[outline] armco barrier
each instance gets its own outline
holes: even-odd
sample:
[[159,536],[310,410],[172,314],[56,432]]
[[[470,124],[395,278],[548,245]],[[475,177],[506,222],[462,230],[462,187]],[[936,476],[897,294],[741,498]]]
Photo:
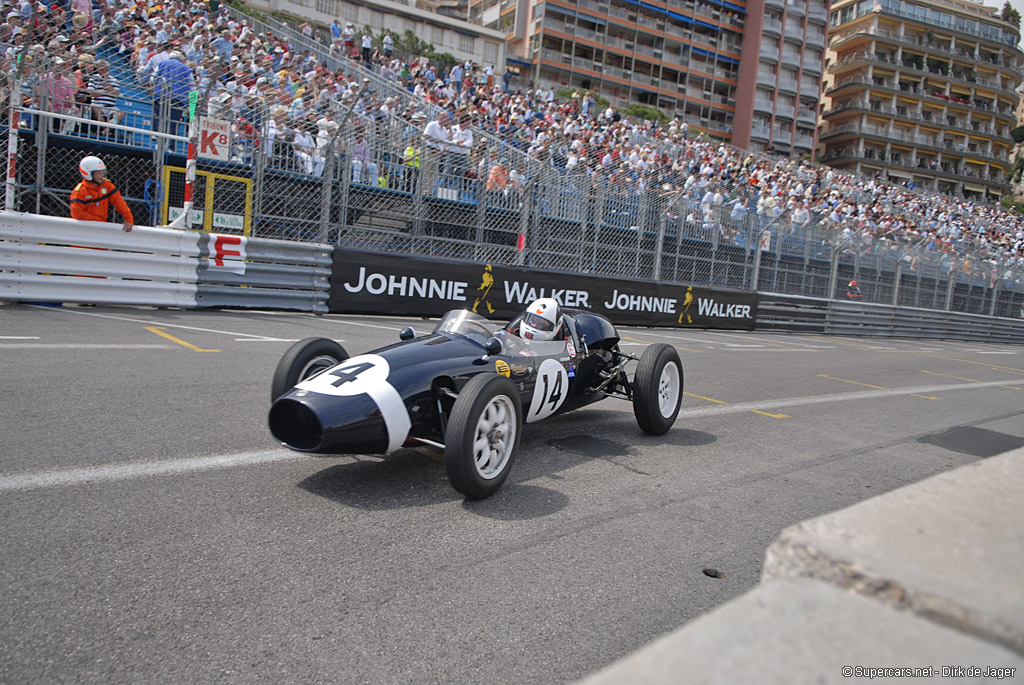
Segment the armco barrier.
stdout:
[[328,246],[246,238],[238,236],[136,226],[130,233],[123,232],[120,225],[27,214],[0,212],[0,300],[152,305],[186,307],[250,307],[326,312],[332,248]]
[[971,314],[802,297],[773,295],[762,293],[760,298],[756,330],[778,330],[835,335],[857,335],[871,337],[887,337],[960,340],[965,341],[1024,344],[1024,319],[1008,319]]
[[252,239],[237,235],[201,234],[200,239],[201,258],[198,267],[198,281],[197,304],[201,307],[237,307],[289,309],[326,313],[329,290],[333,248],[326,245],[297,243],[266,239]]

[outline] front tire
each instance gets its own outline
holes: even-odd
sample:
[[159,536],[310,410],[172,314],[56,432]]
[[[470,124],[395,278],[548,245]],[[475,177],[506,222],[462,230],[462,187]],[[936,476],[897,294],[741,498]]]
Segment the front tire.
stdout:
[[636,419],[643,432],[654,435],[663,435],[672,427],[680,409],[683,392],[683,368],[677,352],[674,348],[666,344],[655,344],[649,346],[643,353],[634,376],[633,387],[633,408]]
[[287,392],[298,383],[319,374],[349,358],[348,353],[340,344],[331,339],[311,337],[302,340],[294,344],[284,353],[275,370],[272,383],[271,396],[272,402]]
[[452,408],[446,429],[445,466],[451,484],[459,492],[469,498],[482,499],[495,493],[507,478],[519,446],[522,422],[522,413],[517,388],[507,377],[491,373],[483,373],[472,377],[459,394]]

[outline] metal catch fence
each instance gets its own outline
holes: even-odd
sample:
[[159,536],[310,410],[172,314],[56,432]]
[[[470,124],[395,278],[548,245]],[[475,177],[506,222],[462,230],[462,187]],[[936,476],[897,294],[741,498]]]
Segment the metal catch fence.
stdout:
[[[382,97],[370,84],[357,98],[341,102],[257,103],[233,96],[212,98],[197,111],[231,123],[226,161],[198,160],[190,225],[205,230],[391,252],[439,256],[583,273],[1016,317],[1024,300],[1022,266],[964,238],[950,249],[881,238],[853,223],[812,215],[799,222],[788,212],[757,210],[752,189],[730,182],[688,184],[680,171],[638,174],[622,162],[607,168],[586,158],[567,172],[556,148],[545,154],[528,154],[511,143],[473,132],[472,145],[437,147],[423,136],[423,122],[381,110]],[[167,225],[183,210],[187,142],[183,122],[170,133],[153,132],[145,116],[119,125],[44,109],[52,102],[20,108],[14,210],[67,216],[67,197],[78,180],[77,164],[83,153],[100,153],[140,224]],[[9,136],[0,136],[5,152]]]

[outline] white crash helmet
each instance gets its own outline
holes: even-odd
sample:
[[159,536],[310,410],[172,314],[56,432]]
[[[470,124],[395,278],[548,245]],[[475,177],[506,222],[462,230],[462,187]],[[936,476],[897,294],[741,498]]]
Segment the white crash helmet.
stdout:
[[85,157],[80,161],[79,170],[84,179],[91,182],[93,178],[93,172],[98,171],[105,171],[106,167],[104,163],[99,157],[90,155]]
[[554,338],[562,323],[562,315],[557,301],[551,298],[542,298],[536,300],[528,306],[523,316],[521,327],[521,337],[529,340],[550,341]]

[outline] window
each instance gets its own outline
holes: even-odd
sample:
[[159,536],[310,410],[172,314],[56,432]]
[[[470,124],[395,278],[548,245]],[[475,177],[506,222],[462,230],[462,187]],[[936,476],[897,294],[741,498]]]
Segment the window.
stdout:
[[498,61],[498,44],[491,42],[485,42],[484,49],[484,61],[490,64],[496,64]]
[[435,26],[431,26],[431,42],[437,47],[443,45],[444,39],[444,32],[442,28]]
[[342,15],[345,20],[353,22],[353,23],[358,22],[358,6],[347,2],[341,2],[342,10]]
[[335,15],[334,0],[316,0],[316,7],[317,11],[330,15]]
[[371,24],[372,28],[379,30],[383,29],[384,21],[384,14],[381,12],[371,11]]
[[460,34],[459,37],[459,51],[471,53],[475,51],[475,38]]

